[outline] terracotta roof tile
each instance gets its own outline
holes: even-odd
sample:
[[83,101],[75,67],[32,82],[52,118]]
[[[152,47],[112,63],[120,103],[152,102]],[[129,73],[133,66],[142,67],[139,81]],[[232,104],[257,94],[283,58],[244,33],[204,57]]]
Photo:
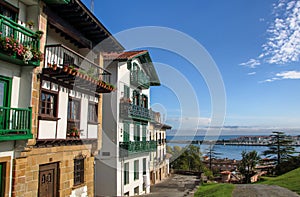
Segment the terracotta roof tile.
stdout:
[[129,51],[117,53],[118,52],[107,53],[103,53],[103,58],[106,60],[129,60],[137,56],[144,54],[148,52],[147,50],[140,50],[138,51]]

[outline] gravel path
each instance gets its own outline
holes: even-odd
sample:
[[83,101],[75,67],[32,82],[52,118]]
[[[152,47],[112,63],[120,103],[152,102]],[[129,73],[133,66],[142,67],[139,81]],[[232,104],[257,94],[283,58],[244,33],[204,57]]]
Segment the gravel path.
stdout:
[[288,189],[273,185],[253,184],[243,184],[239,185],[236,185],[232,196],[235,197],[300,197],[298,194],[289,190]]

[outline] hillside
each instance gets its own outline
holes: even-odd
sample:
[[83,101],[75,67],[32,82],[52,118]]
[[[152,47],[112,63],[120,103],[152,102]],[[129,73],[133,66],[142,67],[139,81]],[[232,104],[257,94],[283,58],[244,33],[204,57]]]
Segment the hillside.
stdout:
[[260,184],[277,185],[283,187],[284,187],[299,194],[300,194],[300,168],[298,168],[294,170],[280,176],[276,177],[264,177],[263,180],[265,181],[260,182]]

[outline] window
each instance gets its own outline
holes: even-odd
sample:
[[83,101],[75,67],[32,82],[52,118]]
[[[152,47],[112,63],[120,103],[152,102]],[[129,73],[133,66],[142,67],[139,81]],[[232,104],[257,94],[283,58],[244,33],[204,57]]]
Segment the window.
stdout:
[[88,108],[88,122],[91,123],[98,123],[98,104],[94,103],[89,103]]
[[18,10],[19,9],[15,7],[10,4],[3,1],[0,1],[0,14],[7,17],[8,18],[14,21],[17,21]]
[[140,125],[136,123],[135,125],[134,123],[134,141],[140,141]]
[[130,88],[126,85],[124,85],[124,98],[129,98],[130,96]]
[[146,175],[146,158],[143,158],[143,175]]
[[129,184],[129,163],[125,163],[124,166],[124,185]]
[[51,93],[46,91],[42,91],[41,95],[40,106],[40,115],[46,117],[57,117],[57,93]]
[[77,158],[79,159],[74,159],[74,186],[79,185],[84,183],[84,158]]
[[68,119],[71,120],[79,120],[80,118],[80,104],[79,100],[75,100],[71,98],[69,99],[68,108]]
[[139,160],[135,160],[134,163],[134,180],[140,179],[139,178]]
[[142,125],[142,141],[144,141],[145,143],[146,139],[146,125]]
[[71,129],[75,127],[75,128],[79,129],[80,125],[80,100],[72,99],[74,98],[69,98],[68,107],[68,115],[67,113],[68,121],[67,130],[69,131]]

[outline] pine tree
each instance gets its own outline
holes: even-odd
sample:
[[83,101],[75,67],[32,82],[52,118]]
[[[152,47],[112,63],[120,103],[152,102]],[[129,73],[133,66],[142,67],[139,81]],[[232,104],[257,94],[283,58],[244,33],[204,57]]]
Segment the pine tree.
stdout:
[[292,140],[290,139],[288,139],[288,137],[284,132],[274,131],[272,135],[270,135],[271,139],[272,139],[270,144],[267,146],[269,147],[268,150],[264,151],[263,154],[264,155],[269,157],[274,156],[273,158],[277,160],[277,162],[278,166],[281,162],[286,160],[290,157],[295,153],[295,148],[290,144],[292,144]]

